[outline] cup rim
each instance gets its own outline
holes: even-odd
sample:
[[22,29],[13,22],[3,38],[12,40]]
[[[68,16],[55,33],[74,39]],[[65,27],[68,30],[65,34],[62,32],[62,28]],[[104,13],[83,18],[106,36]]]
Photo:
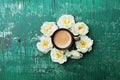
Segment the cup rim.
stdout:
[[[59,28],[61,29],[58,29],[53,33],[51,37],[52,43],[54,47],[60,50],[65,50],[70,48],[74,42],[73,35],[73,33],[69,31],[70,30],[63,28]],[[62,30],[67,31],[70,35],[72,39],[70,44],[68,44],[70,45],[64,48],[61,48],[57,46],[56,45],[54,42],[54,38],[55,34],[59,31],[61,31]]]

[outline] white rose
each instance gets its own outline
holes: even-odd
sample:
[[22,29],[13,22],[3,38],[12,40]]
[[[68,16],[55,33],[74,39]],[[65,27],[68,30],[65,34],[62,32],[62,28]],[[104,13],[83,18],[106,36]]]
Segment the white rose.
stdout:
[[76,34],[85,35],[89,32],[89,29],[87,25],[85,23],[81,22],[77,22],[73,28],[72,26],[72,30],[73,34],[78,35]]
[[41,27],[41,32],[46,36],[51,36],[54,32],[54,31],[58,29],[57,24],[56,26],[55,22],[45,22]]
[[74,18],[72,15],[64,15],[62,16],[58,19],[57,23],[59,27],[60,28],[64,28],[68,29],[74,26],[75,23]]
[[73,51],[68,51],[66,52],[66,56],[71,58],[74,59],[79,59],[83,57],[83,56],[84,55],[79,52],[75,50],[71,50]]
[[81,36],[81,39],[78,41],[76,43],[77,50],[83,53],[87,53],[86,52],[91,50],[92,48],[93,42],[92,38],[91,40],[88,36]]
[[52,61],[55,62],[59,62],[57,63],[62,64],[67,61],[67,58],[65,54],[65,51],[56,49],[57,48],[53,48],[51,51],[51,55],[50,53]]
[[48,53],[52,48],[53,46],[51,40],[51,39],[52,38],[43,36],[40,38],[40,42],[36,42],[38,43],[36,45],[38,50],[44,53]]

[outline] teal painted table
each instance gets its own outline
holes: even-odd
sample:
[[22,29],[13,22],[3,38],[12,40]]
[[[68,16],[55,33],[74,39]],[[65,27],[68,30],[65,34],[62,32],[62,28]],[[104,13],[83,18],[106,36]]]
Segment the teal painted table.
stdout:
[[[120,0],[103,0],[105,1],[99,0],[0,0],[0,80],[120,80],[120,25]],[[77,22],[78,21],[82,21],[86,23],[89,27],[90,28],[90,32],[88,35],[94,40],[94,44],[93,49],[90,53],[85,54],[83,59],[77,60],[75,60],[69,59],[68,62],[62,65],[57,64],[52,62],[50,57],[49,54],[45,55],[44,54],[39,52],[36,47],[37,37],[41,35],[40,31],[40,27],[44,21],[55,21],[55,23],[62,14],[70,14],[74,16]]]

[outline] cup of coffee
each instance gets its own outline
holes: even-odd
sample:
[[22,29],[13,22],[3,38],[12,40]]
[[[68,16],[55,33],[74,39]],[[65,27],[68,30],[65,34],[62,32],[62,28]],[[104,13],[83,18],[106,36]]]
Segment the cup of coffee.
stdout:
[[77,36],[73,35],[74,34],[67,29],[61,28],[57,30],[56,30],[51,37],[52,37],[52,42],[54,47],[61,50],[69,49],[74,43],[76,41],[80,39],[80,36],[79,38],[77,34]]

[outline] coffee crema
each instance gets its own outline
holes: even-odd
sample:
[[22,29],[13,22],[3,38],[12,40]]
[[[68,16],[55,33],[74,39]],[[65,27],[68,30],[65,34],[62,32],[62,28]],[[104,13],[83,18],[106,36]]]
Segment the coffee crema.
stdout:
[[70,33],[67,31],[63,29],[64,30],[60,30],[55,33],[54,36],[53,40],[55,45],[60,48],[65,48],[69,47],[72,41],[72,37]]

